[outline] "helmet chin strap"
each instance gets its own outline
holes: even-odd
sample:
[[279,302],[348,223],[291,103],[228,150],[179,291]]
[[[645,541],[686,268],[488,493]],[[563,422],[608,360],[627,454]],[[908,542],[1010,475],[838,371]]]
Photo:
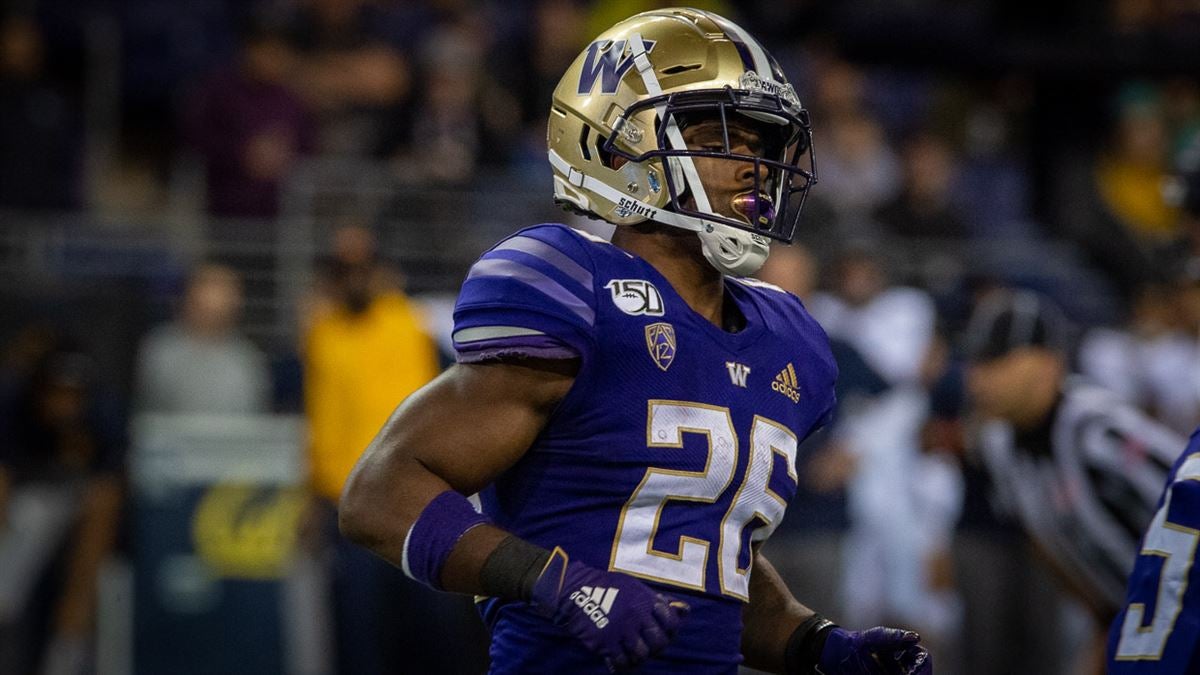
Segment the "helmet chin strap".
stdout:
[[697,233],[702,243],[702,252],[707,261],[723,273],[735,276],[748,276],[758,271],[765,262],[769,254],[769,239],[719,223],[712,232]]
[[[755,273],[765,261],[769,252],[769,243],[766,238],[729,226],[688,215],[668,211],[641,200],[626,195],[604,182],[586,174],[573,167],[553,149],[548,154],[551,165],[564,175],[566,184],[585,189],[650,220],[697,233],[702,243],[702,251],[707,261],[722,273],[738,276],[744,276]],[[555,181],[565,180],[556,176]]]
[[567,183],[573,186],[583,188],[601,196],[622,208],[651,220],[686,230],[700,233],[720,225],[700,218],[668,211],[644,201],[631,197],[602,181],[586,174],[573,167],[555,151],[551,149],[548,154],[550,164],[564,175]]

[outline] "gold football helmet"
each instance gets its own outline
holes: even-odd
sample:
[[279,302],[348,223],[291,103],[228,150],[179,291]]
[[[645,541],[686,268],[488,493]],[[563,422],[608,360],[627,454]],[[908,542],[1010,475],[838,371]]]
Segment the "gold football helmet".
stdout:
[[[571,209],[621,226],[650,220],[697,232],[708,261],[724,273],[743,275],[754,273],[767,258],[770,238],[791,242],[807,192],[817,180],[809,117],[775,61],[754,38],[732,22],[710,12],[679,8],[643,12],[617,24],[590,44],[567,71],[554,92],[548,128],[549,159],[553,168],[555,200]],[[723,215],[713,208],[692,158],[711,157],[754,164],[754,189],[735,197],[731,210],[741,217]],[[723,124],[724,150],[687,148],[680,130],[697,119],[717,119]],[[763,152],[757,156],[731,152],[727,122],[736,116],[764,130]]]

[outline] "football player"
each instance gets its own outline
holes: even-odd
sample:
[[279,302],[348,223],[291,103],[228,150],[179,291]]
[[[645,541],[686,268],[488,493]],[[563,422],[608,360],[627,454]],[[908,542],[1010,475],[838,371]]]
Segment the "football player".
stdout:
[[[836,369],[824,334],[795,297],[775,287],[743,278],[764,263],[771,239],[791,240],[804,197],[815,180],[809,117],[773,59],[744,30],[719,16],[690,8],[639,13],[601,35],[577,58],[554,92],[547,136],[556,200],[570,209],[618,225],[611,244],[559,224],[536,225],[500,242],[473,265],[461,290],[453,318],[458,365],[401,404],[360,460],[342,497],[341,530],[433,588],[475,594],[492,635],[492,672],[600,673],[637,666],[641,672],[736,673],[740,662],[765,670],[792,673],[930,673],[931,661],[915,633],[893,628],[847,631],[797,602],[760,550],[797,488],[797,445],[831,416]],[[480,510],[464,496],[479,493]]]
[[1182,675],[1200,672],[1200,570],[1194,564],[1197,545],[1200,540],[1200,428],[1192,436],[1186,450],[1175,463],[1155,514],[1145,534],[1130,580],[1124,606],[1111,626],[1108,643],[1108,674],[1113,675]]
[[1138,553],[1138,541],[1152,517],[1167,473],[1184,444],[1183,438],[1110,392],[1069,372],[1067,365],[1067,319],[1049,300],[1032,292],[998,290],[979,302],[967,327],[967,383],[974,414],[981,420],[976,444],[996,488],[997,506],[1017,518],[1040,556],[1063,587],[1092,612],[1097,629],[1094,640],[1075,656],[1075,672],[1102,672],[1104,633],[1121,605],[1128,577]]

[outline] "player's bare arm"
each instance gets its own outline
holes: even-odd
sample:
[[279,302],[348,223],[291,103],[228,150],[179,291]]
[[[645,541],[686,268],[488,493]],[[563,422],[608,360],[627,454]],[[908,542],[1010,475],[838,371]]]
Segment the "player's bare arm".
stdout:
[[870,672],[909,674],[931,672],[931,658],[919,644],[920,637],[915,633],[899,629],[878,627],[863,631],[847,631],[800,603],[788,589],[784,581],[759,548],[755,545],[753,573],[750,578],[749,600],[743,608],[742,651],[746,665],[768,672],[789,674],[814,672],[814,666],[818,666],[821,672],[830,675]]
[[[522,359],[455,366],[401,404],[368,448],[350,476],[339,506],[339,525],[344,534],[402,568],[414,578],[440,590],[491,596],[525,602],[571,634],[612,668],[630,667],[661,651],[671,641],[687,609],[686,603],[667,598],[636,580],[571,561],[566,550],[537,547],[491,524],[475,511],[463,496],[483,489],[525,454],[571,386],[579,364],[573,360]],[[581,589],[614,588],[605,616],[598,619],[594,608],[579,600]]]
[[[573,360],[529,360],[455,365],[400,405],[369,446],[349,478],[340,503],[339,524],[343,534],[400,567],[405,537],[424,508],[439,494],[450,489],[467,496],[476,493],[521,458],[569,388],[578,365]],[[480,526],[467,533],[448,559],[440,580],[446,590],[465,593],[483,593],[478,576],[484,560],[507,535],[496,527]]]
[[746,665],[767,672],[781,673],[786,672],[786,648],[789,640],[798,627],[806,620],[814,616],[814,612],[799,602],[788,589],[784,581],[760,550],[756,550],[749,587],[750,597],[742,612],[743,621],[742,650]]

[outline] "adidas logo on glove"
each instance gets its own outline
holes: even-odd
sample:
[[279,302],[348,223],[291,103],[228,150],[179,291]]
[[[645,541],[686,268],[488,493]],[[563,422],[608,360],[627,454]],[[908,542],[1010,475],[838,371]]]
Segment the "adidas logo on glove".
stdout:
[[602,629],[610,623],[607,615],[611,610],[618,593],[620,589],[588,586],[581,586],[579,590],[574,591],[569,597],[576,605],[582,609],[598,628]]

